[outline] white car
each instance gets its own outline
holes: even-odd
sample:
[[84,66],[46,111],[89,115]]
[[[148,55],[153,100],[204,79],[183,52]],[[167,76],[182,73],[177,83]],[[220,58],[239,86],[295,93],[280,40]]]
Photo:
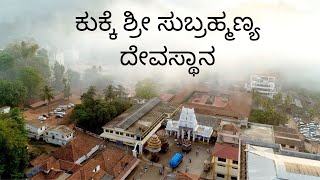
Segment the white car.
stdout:
[[67,113],[63,112],[55,112],[55,115],[59,114],[64,115]]
[[46,120],[47,120],[47,118],[43,116],[39,116],[38,119],[39,120],[43,121]]
[[72,107],[76,106],[72,103],[70,103],[68,104]]

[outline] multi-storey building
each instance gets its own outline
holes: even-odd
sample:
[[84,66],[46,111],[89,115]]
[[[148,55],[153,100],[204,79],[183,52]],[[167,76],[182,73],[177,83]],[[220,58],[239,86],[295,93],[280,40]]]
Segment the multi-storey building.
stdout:
[[277,81],[276,77],[272,76],[264,76],[256,75],[252,75],[250,76],[250,80],[249,82],[245,84],[245,88],[249,91],[255,90],[261,94],[271,98],[273,98],[274,95],[278,93],[278,88]]
[[38,140],[40,139],[45,132],[47,128],[47,127],[43,121],[35,120],[29,120],[31,121],[27,121],[25,125],[27,130],[26,136],[37,139]]
[[239,145],[221,144],[217,143],[214,147],[212,155],[213,155],[212,161],[212,165],[213,171],[212,169],[213,175],[213,179],[218,180],[226,179],[229,180],[236,180],[238,179],[239,169],[239,165],[238,161],[239,157]]
[[73,135],[74,131],[67,127],[68,126],[61,125],[59,126],[53,127],[48,129],[44,135],[44,140],[49,143],[58,145],[62,146],[65,145],[72,140],[74,136]]

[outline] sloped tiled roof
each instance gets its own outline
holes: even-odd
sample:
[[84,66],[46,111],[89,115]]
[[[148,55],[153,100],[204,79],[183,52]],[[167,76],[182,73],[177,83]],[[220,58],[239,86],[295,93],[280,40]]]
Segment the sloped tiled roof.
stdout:
[[96,138],[92,138],[89,140],[81,137],[81,138],[75,137],[71,142],[64,146],[53,152],[53,157],[64,160],[72,162],[78,161],[77,160],[91,151],[91,149],[98,145],[103,141],[101,140]]
[[[70,180],[80,180],[96,179],[100,179],[105,175],[108,173],[103,169],[101,167],[104,164],[100,161],[99,161],[92,159],[87,162],[87,163],[71,176],[67,179]],[[100,169],[97,169],[96,168],[98,167],[99,165]],[[96,170],[94,172],[95,168]]]
[[41,154],[41,155],[31,161],[30,164],[33,166],[35,166],[42,163],[46,161],[50,156],[45,154]]
[[102,167],[108,174],[113,176],[116,179],[118,179],[125,174],[123,172],[128,170],[129,167],[133,165],[137,165],[134,163],[139,160],[138,159],[131,155],[127,154],[123,151],[119,149],[106,149],[106,150],[94,159],[104,163]]
[[227,159],[238,160],[239,150],[239,148],[237,147],[232,147],[231,145],[221,144],[223,145],[216,143],[218,144],[215,144],[213,151],[213,156]]

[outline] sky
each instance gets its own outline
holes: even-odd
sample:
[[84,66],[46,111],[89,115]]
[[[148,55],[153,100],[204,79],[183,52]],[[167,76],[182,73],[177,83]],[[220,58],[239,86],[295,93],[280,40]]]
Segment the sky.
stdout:
[[[45,0],[0,0],[0,48],[13,41],[26,38],[33,39],[49,49],[67,49],[74,48],[79,51],[79,61],[73,66],[88,65],[102,65],[107,73],[125,75],[127,79],[138,77],[142,78],[152,76],[170,80],[182,79],[188,81],[193,81],[198,78],[188,74],[187,67],[123,67],[120,63],[120,51],[128,50],[129,45],[135,44],[139,50],[154,51],[162,50],[165,44],[169,50],[186,50],[194,52],[208,50],[212,44],[215,48],[215,65],[200,68],[200,75],[218,72],[221,79],[236,80],[246,78],[247,74],[272,71],[280,71],[285,79],[293,83],[305,84],[314,88],[320,88],[320,63],[318,53],[318,44],[320,40],[320,26],[318,22],[320,15],[320,0],[231,0],[227,1],[219,0],[204,0],[200,1],[190,0],[100,0],[93,1],[85,0],[57,0],[53,1]],[[223,10],[226,14],[226,25],[232,28],[234,17],[239,16],[243,17],[247,16],[252,18],[255,27],[260,27],[260,40],[250,42],[248,32],[235,32],[235,41],[226,41],[222,32],[211,32],[204,38],[198,39],[194,38],[195,32],[158,32],[157,27],[158,22],[157,17],[162,16],[169,16],[170,11],[174,12],[175,16],[184,17],[189,16],[204,19],[209,16],[221,16]],[[111,41],[108,37],[107,32],[96,31],[92,32],[78,32],[75,27],[75,16],[84,16],[84,11],[88,11],[89,15],[96,17],[100,16],[106,10],[110,10],[112,14],[112,26],[116,28],[119,35],[117,40]],[[123,14],[126,10],[130,10],[138,21],[147,16],[151,18],[148,31],[143,31],[141,38],[131,39],[127,36],[132,34],[123,30],[124,18]]]

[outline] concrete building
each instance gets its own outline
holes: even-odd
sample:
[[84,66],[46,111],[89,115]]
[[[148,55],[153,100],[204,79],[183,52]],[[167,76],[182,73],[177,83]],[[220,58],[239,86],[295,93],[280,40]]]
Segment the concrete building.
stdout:
[[245,173],[241,173],[243,178],[248,179],[258,179],[293,180],[299,180],[303,179],[314,180],[318,180],[320,177],[320,156],[312,154],[290,151],[281,150],[277,150],[273,148],[267,147],[256,146],[248,144],[247,143],[245,151],[246,157],[243,159],[247,162],[244,165],[246,166]]
[[62,146],[65,145],[72,140],[74,136],[73,137],[74,131],[67,127],[68,126],[63,125],[59,125],[59,126],[49,128],[45,134],[42,136],[44,136],[44,140],[48,143],[49,143]]
[[238,160],[240,154],[238,145],[221,144],[217,143],[214,147],[212,154],[213,156],[211,161],[213,170],[212,171],[213,179],[216,180],[220,180],[224,179],[231,180],[236,180],[238,179],[239,169],[239,164]]
[[39,140],[46,131],[47,127],[43,121],[35,120],[29,120],[31,121],[26,121],[26,124],[25,124],[27,131],[26,136],[31,137],[29,138],[34,138],[38,140]]
[[300,139],[298,131],[296,129],[285,127],[274,126],[275,143],[279,144],[283,147],[281,148],[288,149],[298,151],[303,151],[304,149],[304,142]]
[[155,97],[141,104],[137,104],[132,107],[125,112],[106,124],[106,125],[102,127],[104,131],[100,136],[105,139],[115,142],[118,144],[125,144],[134,147],[134,153],[141,153],[143,146],[150,137],[161,127],[161,123],[167,118],[171,117],[177,112],[179,105],[168,103],[160,102],[160,97]]
[[166,130],[170,136],[171,135],[174,134],[178,138],[186,139],[194,141],[197,139],[198,140],[205,141],[209,143],[209,141],[213,132],[213,127],[201,125],[199,125],[195,115],[194,109],[186,108],[183,107],[178,121],[168,120],[166,127]]
[[240,132],[240,126],[233,123],[232,123],[225,121],[221,121],[220,128],[218,131],[218,135],[217,142],[224,143],[239,144]]
[[263,95],[268,97],[273,98],[274,95],[278,93],[278,90],[279,88],[277,84],[277,80],[276,77],[272,76],[255,75],[251,75],[250,78],[249,82],[245,84],[245,88],[249,91],[255,90],[256,91]]
[[0,113],[5,113],[3,114],[8,113],[10,112],[10,107],[9,106],[5,106],[0,108]]

